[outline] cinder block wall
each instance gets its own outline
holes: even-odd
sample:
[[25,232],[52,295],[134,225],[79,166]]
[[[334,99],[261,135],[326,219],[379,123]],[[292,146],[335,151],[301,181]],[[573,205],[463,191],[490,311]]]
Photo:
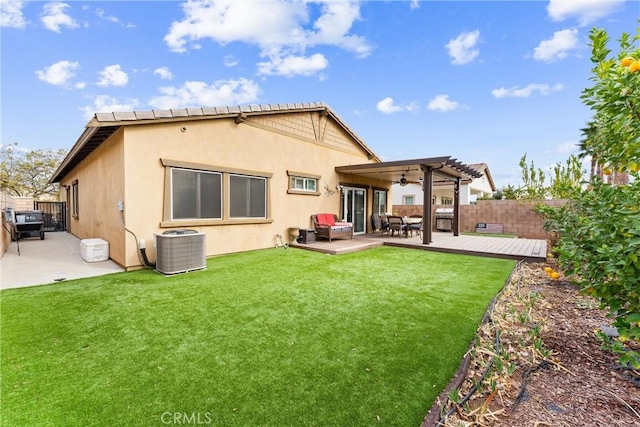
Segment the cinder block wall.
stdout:
[[[523,238],[546,239],[547,235],[543,228],[543,218],[532,210],[540,203],[557,207],[568,203],[564,198],[555,200],[534,201],[516,200],[480,200],[475,205],[460,205],[460,232],[474,232],[477,223],[496,223],[503,224],[504,233],[516,235]],[[393,205],[393,213],[402,216],[416,214],[422,214],[422,205]],[[452,205],[437,205],[432,207],[432,216],[437,208],[452,208]]]
[[15,210],[32,210],[34,205],[32,197],[14,197],[4,193],[0,192],[0,210],[2,227],[0,231],[0,257],[2,257],[7,249],[7,248],[11,242],[11,237],[8,230],[10,227],[4,221],[4,208],[12,208]]

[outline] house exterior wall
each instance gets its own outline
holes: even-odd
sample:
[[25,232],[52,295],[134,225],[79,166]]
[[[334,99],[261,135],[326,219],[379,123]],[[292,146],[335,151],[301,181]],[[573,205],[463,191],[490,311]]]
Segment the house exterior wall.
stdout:
[[[342,127],[318,112],[248,116],[244,122],[237,124],[233,118],[133,125],[125,126],[63,179],[67,186],[76,178],[80,184],[80,217],[72,221],[72,232],[81,238],[101,237],[116,249],[111,251],[111,258],[126,269],[141,267],[134,237],[124,231],[117,208],[117,201],[124,200],[124,216],[127,228],[140,239],[145,239],[149,260],[155,261],[154,234],[176,229],[191,229],[207,234],[206,256],[273,247],[278,233],[289,243],[289,227],[312,228],[310,215],[322,212],[339,213],[341,195],[335,188],[342,180],[335,171],[335,166],[368,162],[368,154]],[[267,219],[170,221],[165,210],[168,205],[164,160],[209,167],[269,174]],[[318,195],[289,194],[289,177],[287,170],[318,176]],[[353,182],[346,177],[345,182],[369,186],[374,184],[360,179]],[[369,188],[367,200],[368,210],[372,204],[372,192]],[[108,177],[115,180],[105,189],[104,181]]]
[[[460,196],[460,204],[469,204],[475,201],[476,197],[480,198],[484,195],[493,193],[489,180],[483,175],[482,177],[473,179],[470,183],[462,183],[460,186],[459,198]],[[405,205],[405,196],[414,196],[414,204],[419,205],[423,205],[424,195],[421,184],[408,184],[404,187],[394,183],[392,200],[394,205]],[[434,185],[433,192],[436,204],[442,204],[443,198],[453,199],[453,184],[447,185]]]
[[[124,133],[121,129],[113,135],[93,152],[61,181],[61,200],[66,201],[68,211],[69,231],[80,239],[101,238],[109,242],[110,257],[119,264],[125,265],[125,247],[124,230],[121,215],[117,208],[117,200],[124,200],[125,195],[124,154]],[[72,210],[73,201],[66,198],[67,192],[65,186],[71,187],[76,179],[78,183],[78,215],[74,216]]]
[[493,194],[493,190],[490,183],[488,179],[483,175],[482,177],[473,179],[469,186],[469,193],[481,197],[487,194]]
[[[408,184],[404,187],[394,183],[392,187],[393,193],[392,197],[393,205],[405,205],[405,196],[409,196],[413,197],[414,205],[423,206],[424,194],[421,184]],[[433,186],[433,194],[436,200],[435,201],[436,204],[442,204],[443,198],[453,199],[453,185],[447,186]],[[460,204],[470,204],[469,195],[470,190],[467,184],[461,185],[460,196]]]

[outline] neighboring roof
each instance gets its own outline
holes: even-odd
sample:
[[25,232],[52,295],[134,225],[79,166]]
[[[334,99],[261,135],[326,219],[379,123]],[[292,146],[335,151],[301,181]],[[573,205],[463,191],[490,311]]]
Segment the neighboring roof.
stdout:
[[489,169],[488,165],[485,163],[475,163],[473,164],[469,164],[468,166],[473,169],[474,169],[483,175],[487,178],[489,183],[492,190],[492,191],[496,191],[496,187]]
[[311,111],[324,111],[333,119],[367,152],[370,159],[380,163],[380,158],[364,142],[328,105],[323,102],[307,103],[254,105],[223,107],[201,108],[187,108],[164,110],[101,113],[96,113],[92,119],[88,122],[83,132],[53,175],[51,182],[58,182],[107,139],[120,128],[126,126],[214,119],[223,118],[235,118],[237,123],[241,123],[249,116]]
[[480,172],[448,156],[438,157],[365,164],[341,166],[335,168],[336,172],[361,176],[386,182],[392,182],[397,181],[403,176],[409,181],[418,181],[423,175],[423,167],[430,167],[435,175],[444,179],[463,178],[477,178],[482,176]]

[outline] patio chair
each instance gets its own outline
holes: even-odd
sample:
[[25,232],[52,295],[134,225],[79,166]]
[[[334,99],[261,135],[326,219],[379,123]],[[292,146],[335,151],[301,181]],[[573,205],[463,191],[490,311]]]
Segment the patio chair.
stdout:
[[388,221],[386,217],[386,215],[382,215],[375,213],[373,214],[372,215],[372,220],[373,232],[378,232],[378,230],[382,236],[385,232],[388,233],[389,231],[389,226]]
[[315,214],[311,216],[316,233],[316,238],[327,238],[330,243],[332,239],[339,238],[348,238],[353,239],[353,224],[349,222],[338,222],[338,216],[334,214],[328,214]]
[[391,215],[388,216],[389,228],[391,237],[393,237],[394,232],[398,232],[399,239],[400,238],[407,233],[407,227],[402,218],[403,217]]
[[382,223],[382,230],[383,230],[381,234],[387,233],[388,235],[390,230],[389,227],[388,215],[387,214],[383,214],[380,216]]
[[408,229],[410,232],[411,230],[412,236],[414,231],[418,233],[417,234],[420,238],[422,233],[423,227],[423,222],[425,221],[421,221],[418,223],[412,223],[408,225]]

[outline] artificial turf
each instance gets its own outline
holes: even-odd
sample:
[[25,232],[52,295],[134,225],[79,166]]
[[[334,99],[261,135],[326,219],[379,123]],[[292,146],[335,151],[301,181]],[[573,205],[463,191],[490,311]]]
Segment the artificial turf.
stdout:
[[150,270],[121,273],[42,286],[1,291],[1,421],[6,426],[86,426],[194,424],[222,426],[322,426],[419,425],[429,407],[454,374],[492,297],[500,290],[514,266],[513,261],[385,247],[335,257],[297,249],[270,249],[210,258],[206,270],[167,277]]

